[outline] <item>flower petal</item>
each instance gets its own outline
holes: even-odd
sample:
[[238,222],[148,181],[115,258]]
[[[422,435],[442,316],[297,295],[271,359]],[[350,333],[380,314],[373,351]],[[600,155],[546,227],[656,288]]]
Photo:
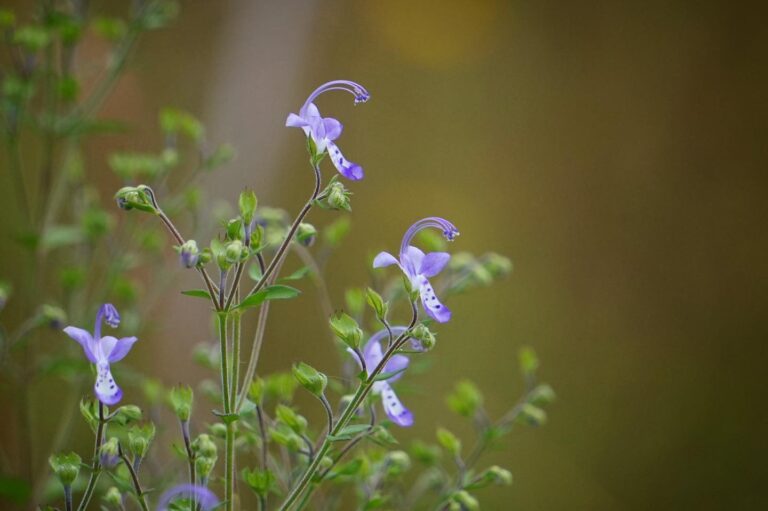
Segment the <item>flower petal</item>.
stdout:
[[325,136],[331,141],[336,140],[341,134],[343,129],[343,125],[336,119],[328,117],[327,118],[323,118],[323,122],[325,130]]
[[94,391],[99,401],[106,405],[111,406],[117,403],[121,400],[123,393],[119,386],[115,382],[110,369],[109,363],[105,362],[101,362],[97,364],[97,378],[94,387]]
[[189,498],[193,495],[203,511],[209,511],[213,509],[219,504],[219,500],[213,492],[204,486],[187,484],[183,484],[174,487],[168,490],[161,495],[157,507],[158,511],[167,511],[171,503],[175,498],[180,497]]
[[394,264],[398,264],[398,260],[394,256],[387,252],[383,251],[376,255],[373,261],[373,268],[380,268],[392,265]]
[[436,296],[434,290],[425,276],[419,276],[419,288],[423,306],[426,313],[435,320],[442,323],[449,321],[451,317],[451,312],[446,306],[442,304]]
[[309,123],[302,117],[294,113],[290,113],[286,120],[286,127],[297,127],[301,128],[309,125]]
[[425,256],[424,252],[413,246],[407,246],[405,253],[401,254],[401,262],[405,271],[409,276],[413,277],[419,274],[419,270],[422,266],[422,262]]
[[[110,363],[118,362],[124,358],[132,348],[133,344],[137,341],[137,337],[127,337],[116,340],[109,352],[105,351],[105,355]],[[106,339],[105,337],[102,342]]]
[[367,372],[370,373],[381,361],[383,357],[383,354],[380,342],[376,341],[372,342],[369,341],[365,347],[363,353],[366,365]]
[[427,277],[432,277],[440,273],[449,261],[451,257],[449,253],[443,252],[431,252],[423,258],[420,268],[419,273]]
[[63,331],[70,337],[78,342],[82,347],[86,356],[91,363],[96,363],[96,357],[93,350],[93,338],[89,332],[80,328],[72,326],[67,326]]
[[400,354],[394,354],[387,363],[383,371],[387,373],[397,372],[398,373],[385,381],[389,382],[393,382],[398,380],[403,374],[404,370],[408,367],[409,363],[409,359],[407,356]]
[[365,176],[361,166],[346,159],[341,152],[337,145],[327,139],[327,147],[329,156],[337,170],[345,177],[351,180],[360,180]]
[[413,415],[400,401],[392,388],[385,382],[378,382],[383,384],[380,386],[383,406],[388,417],[396,424],[402,427],[409,427],[414,423],[414,419]]

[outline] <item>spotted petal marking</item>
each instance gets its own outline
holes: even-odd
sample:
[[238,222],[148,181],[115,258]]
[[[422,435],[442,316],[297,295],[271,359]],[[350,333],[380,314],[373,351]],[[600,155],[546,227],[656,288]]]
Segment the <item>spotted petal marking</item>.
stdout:
[[378,382],[381,383],[380,390],[381,393],[383,406],[388,417],[396,424],[402,427],[409,427],[414,423],[414,419],[413,415],[400,401],[392,388],[385,382]]
[[97,365],[97,376],[94,388],[95,393],[101,402],[109,406],[116,404],[121,400],[123,392],[115,382],[111,372],[108,362],[99,362]]

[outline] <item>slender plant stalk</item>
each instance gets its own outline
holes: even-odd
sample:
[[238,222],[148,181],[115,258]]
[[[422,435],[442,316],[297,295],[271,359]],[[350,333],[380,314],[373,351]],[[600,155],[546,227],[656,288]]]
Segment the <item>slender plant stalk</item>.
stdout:
[[99,401],[99,415],[94,447],[94,452],[90,477],[81,501],[77,511],[85,511],[91,499],[101,471],[100,454],[100,450],[106,430],[107,422],[104,415],[104,405]]
[[127,468],[130,474],[133,486],[136,493],[137,499],[143,511],[149,511],[145,494],[142,489],[136,469],[121,448],[119,446],[119,455],[124,464]]
[[[328,437],[337,435],[347,424],[373,387],[377,377],[383,370],[390,359],[408,338],[408,333],[416,323],[418,316],[418,312],[415,302],[411,302],[412,318],[408,328],[394,342],[385,353],[382,359],[365,381],[360,384],[356,392],[331,431],[329,435],[326,435],[317,453],[310,463],[297,484],[292,490],[279,509],[281,511],[287,511],[291,509],[314,476],[318,469],[321,461],[332,445]],[[316,486],[311,486],[306,493],[310,494]]]
[[230,410],[236,410],[236,400],[238,393],[239,375],[239,371],[241,351],[241,322],[242,320],[240,312],[234,312],[232,321],[233,325],[232,344],[232,356],[230,384]]
[[226,511],[234,511],[234,505],[235,468],[235,423],[229,420],[226,424],[226,448],[225,471],[225,507]]
[[223,312],[217,312],[220,347],[220,371],[221,375],[222,403],[223,411],[226,415],[230,413],[229,382],[228,359],[227,325],[228,319],[227,314]]
[[[189,420],[185,421],[180,421],[181,428],[187,456],[188,463],[189,481],[192,486],[196,485],[195,455],[191,447],[191,442],[189,430]],[[193,491],[190,498],[191,502],[191,510],[197,510],[196,501],[196,496]]]

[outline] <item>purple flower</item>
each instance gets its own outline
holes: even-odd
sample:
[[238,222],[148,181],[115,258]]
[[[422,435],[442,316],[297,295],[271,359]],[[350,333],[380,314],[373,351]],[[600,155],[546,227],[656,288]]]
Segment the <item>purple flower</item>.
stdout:
[[[410,362],[408,357],[401,354],[394,354],[383,369],[383,373],[397,373],[385,380],[373,382],[372,390],[375,395],[381,395],[383,407],[388,417],[396,424],[402,427],[410,427],[414,421],[413,415],[400,401],[392,388],[389,384],[400,378]],[[382,330],[371,336],[363,350],[363,356],[369,376],[383,359],[383,353],[380,341],[388,334],[387,330]],[[391,328],[394,335],[399,335],[408,329],[406,327],[396,326]],[[347,350],[354,353],[351,349]]]
[[343,80],[337,80],[323,84],[311,93],[297,114],[292,113],[288,115],[285,126],[301,128],[307,136],[311,137],[316,147],[317,154],[321,154],[327,150],[334,165],[341,174],[351,180],[360,180],[365,175],[361,166],[346,159],[334,141],[341,135],[343,128],[342,124],[336,119],[328,117],[322,117],[317,107],[313,102],[318,95],[331,90],[339,90],[351,93],[354,97],[355,104],[367,102],[370,97],[368,91],[360,85],[354,82]]
[[193,495],[203,511],[209,511],[213,509],[219,504],[219,500],[213,492],[204,486],[188,484],[184,484],[173,487],[162,494],[158,503],[157,511],[167,511],[171,502],[177,497],[182,496],[189,498]]
[[414,288],[419,290],[423,306],[426,313],[438,322],[448,322],[451,317],[451,311],[439,301],[428,279],[438,274],[446,265],[450,259],[450,254],[443,252],[433,252],[426,254],[419,249],[410,245],[412,238],[421,230],[432,227],[440,229],[447,240],[452,241],[459,235],[457,228],[451,223],[444,219],[436,217],[429,217],[418,221],[409,228],[403,238],[400,249],[399,260],[387,252],[381,252],[374,258],[373,267],[378,268],[397,264],[409,279]]
[[103,404],[111,406],[119,402],[122,397],[122,391],[115,382],[110,370],[110,364],[118,361],[124,358],[138,339],[134,337],[128,337],[120,339],[110,336],[101,337],[101,321],[115,329],[120,323],[120,317],[118,312],[112,304],[103,304],[97,314],[93,335],[86,330],[72,326],[65,327],[64,332],[81,345],[88,360],[97,366],[97,377],[94,387],[94,391],[97,397]]

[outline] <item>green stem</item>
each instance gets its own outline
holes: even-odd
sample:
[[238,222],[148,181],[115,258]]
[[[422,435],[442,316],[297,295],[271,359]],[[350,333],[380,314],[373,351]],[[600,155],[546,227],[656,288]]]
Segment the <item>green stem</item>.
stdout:
[[[365,381],[361,383],[352,399],[331,431],[324,439],[320,448],[303,474],[300,480],[290,493],[278,511],[287,511],[292,508],[294,504],[315,475],[323,458],[330,448],[331,444],[329,437],[337,435],[347,424],[373,387],[377,377],[383,370],[390,359],[408,338],[407,334],[417,321],[418,313],[415,302],[411,302],[412,319],[407,330],[402,333],[387,350],[379,364],[374,368]],[[313,484],[306,493],[311,494],[317,486]]]
[[141,486],[136,469],[127,457],[118,443],[119,455],[124,464],[127,468],[131,477],[131,478],[137,498],[143,511],[149,511],[148,504],[147,506],[146,498]]
[[99,416],[94,447],[94,451],[91,474],[81,501],[77,511],[85,511],[91,499],[101,471],[100,456],[100,450],[106,430],[106,425],[104,405],[99,401]]
[[233,349],[231,366],[230,409],[235,411],[236,400],[238,391],[239,377],[239,370],[241,351],[241,313],[235,312],[233,319]]
[[218,312],[217,317],[219,330],[220,352],[220,365],[222,396],[222,402],[223,412],[226,414],[230,413],[229,382],[227,334],[227,314],[222,312]]
[[225,511],[233,511],[234,507],[235,460],[235,451],[234,447],[235,441],[234,423],[230,421],[226,425],[226,443],[225,476]]

